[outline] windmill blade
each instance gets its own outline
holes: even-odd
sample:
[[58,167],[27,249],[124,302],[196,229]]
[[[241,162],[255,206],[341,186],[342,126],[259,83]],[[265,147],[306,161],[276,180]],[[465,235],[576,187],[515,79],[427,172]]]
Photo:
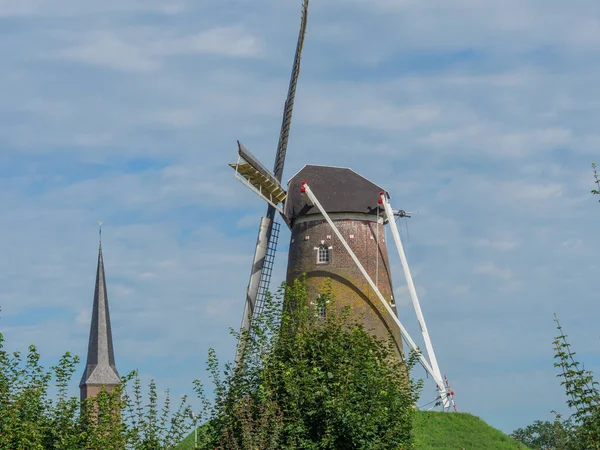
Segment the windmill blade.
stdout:
[[271,182],[276,185],[280,187],[280,180],[277,180],[274,176],[244,145],[238,140],[238,155],[258,172],[265,177]]
[[273,172],[278,181],[281,181],[284,167],[293,109],[297,83],[299,75],[301,62],[301,57],[306,31],[309,0],[303,0],[301,24],[290,82],[288,91],[288,95],[285,103],[281,129]]
[[[242,319],[242,331],[251,332],[252,315],[261,313],[265,295],[269,287],[275,255],[279,230],[279,224],[275,222],[275,215],[277,210],[273,202],[269,202],[266,217],[262,218],[256,245],[251,275],[247,291],[245,307]],[[272,176],[280,183],[282,179],[290,129],[295,95],[300,69],[301,57],[306,31],[309,0],[303,0],[300,29],[286,101],[284,106],[282,122]],[[237,347],[235,361],[237,366],[243,358],[245,350],[244,341],[240,340]],[[242,146],[238,146],[242,151]],[[284,215],[287,224],[289,224]]]
[[237,163],[229,164],[230,167],[235,170],[235,178],[242,182],[247,187],[268,203],[274,207],[283,215],[283,210],[277,205],[284,202],[286,197],[286,191],[282,188],[280,183],[269,170],[265,168],[259,160],[247,150],[245,146],[238,141],[238,159]]

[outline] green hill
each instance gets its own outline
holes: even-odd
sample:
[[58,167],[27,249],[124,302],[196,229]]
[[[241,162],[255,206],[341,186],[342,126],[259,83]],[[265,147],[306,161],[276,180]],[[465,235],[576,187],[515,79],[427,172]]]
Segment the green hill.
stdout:
[[417,411],[413,431],[415,439],[415,448],[419,450],[440,449],[474,450],[495,449],[525,449],[526,447],[518,444],[511,438],[500,431],[492,427],[479,418],[468,413],[450,413]]
[[[525,449],[524,445],[519,445],[511,438],[500,431],[492,427],[477,417],[466,413],[449,413],[417,411],[415,415],[415,421],[413,430],[416,450],[443,449],[455,450],[516,449]],[[193,433],[180,444],[179,450],[192,450],[194,445],[194,435]]]

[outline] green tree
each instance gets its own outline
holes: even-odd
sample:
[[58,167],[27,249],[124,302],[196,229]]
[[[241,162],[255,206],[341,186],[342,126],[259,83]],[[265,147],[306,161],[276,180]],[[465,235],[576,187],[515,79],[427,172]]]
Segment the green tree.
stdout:
[[[122,450],[153,450],[174,448],[191,427],[192,417],[211,418],[201,429],[200,440],[204,449],[311,449],[366,449],[379,450],[412,448],[411,432],[413,409],[421,383],[411,379],[408,371],[417,361],[413,354],[405,364],[395,352],[391,339],[386,342],[375,338],[359,323],[351,320],[348,309],[337,309],[330,286],[326,285],[316,305],[310,304],[304,280],[287,287],[282,286],[275,298],[268,295],[263,313],[254,320],[251,332],[239,336],[247,345],[242,364],[235,371],[229,364],[222,373],[213,350],[209,352],[208,368],[215,386],[215,400],[211,404],[206,398],[199,381],[194,386],[204,408],[194,416],[184,397],[172,413],[168,392],[161,408],[155,383],[151,381],[147,402],[142,394],[141,384],[136,372],[129,373],[117,388],[80,403],[77,398],[68,396],[68,387],[80,359],[67,353],[48,371],[40,364],[40,355],[33,345],[25,358],[18,352],[10,354],[4,350],[4,338],[0,333],[0,448],[10,450],[53,449]],[[58,393],[52,399],[47,390],[53,381]],[[318,312],[323,304],[326,308],[325,318]]]
[[[172,413],[168,392],[160,410],[155,382],[150,382],[148,400],[144,403],[140,381],[135,371],[122,379],[122,385],[110,392],[103,391],[97,396],[81,403],[77,397],[68,397],[68,387],[80,359],[67,352],[56,365],[47,370],[40,364],[40,356],[35,346],[31,345],[25,359],[18,351],[10,354],[4,350],[4,337],[0,332],[0,448],[4,450],[73,450],[84,448],[90,450],[153,450],[175,448],[191,427],[190,408],[185,397],[181,401],[178,408]],[[57,392],[53,399],[49,393],[49,386],[53,381]],[[128,394],[128,384],[133,382],[132,394]]]
[[[413,407],[421,383],[410,379],[406,365],[394,351],[391,341],[385,342],[373,337],[361,324],[351,320],[348,309],[338,310],[329,285],[324,287],[319,300],[326,305],[326,317],[320,317],[317,305],[310,305],[304,280],[298,280],[289,286],[280,288],[276,299],[268,295],[263,314],[254,320],[252,332],[238,337],[245,340],[245,354],[242,365],[235,371],[228,365],[223,376],[213,352],[209,358],[209,366],[215,386],[216,398],[213,417],[208,428],[206,448],[247,449],[394,449],[412,448],[411,434]],[[415,365],[416,357],[412,354],[408,366]]]
[[[181,400],[177,409],[172,413],[170,396],[167,390],[162,408],[159,405],[157,388],[154,380],[149,381],[148,400],[144,403],[140,379],[135,371],[124,377],[121,385],[109,392],[101,391],[98,396],[85,400],[82,411],[82,429],[86,448],[114,450],[122,449],[147,450],[174,449],[191,428],[191,409],[185,396]],[[132,394],[128,394],[129,383],[133,383]]]
[[565,389],[567,396],[567,406],[575,412],[565,421],[565,426],[570,432],[569,448],[586,449],[600,449],[600,393],[592,372],[584,368],[575,358],[576,353],[572,350],[570,345],[557,317],[555,315],[555,320],[559,334],[554,340],[555,358],[554,366],[560,369],[561,384]]
[[[68,384],[79,358],[66,353],[60,360],[57,366],[53,366],[50,370],[45,370],[39,363],[40,356],[35,346],[30,346],[25,360],[19,352],[9,353],[4,350],[4,337],[0,332],[0,449],[76,449],[78,429],[77,422],[79,403],[76,399],[69,399],[66,393]],[[48,396],[48,388],[54,378],[58,392],[55,402]]]
[[523,429],[516,430],[513,435],[518,441],[537,449],[550,449],[583,450],[600,449],[600,392],[592,372],[588,370],[575,358],[576,354],[572,349],[556,315],[554,315],[558,333],[554,340],[555,360],[554,366],[560,370],[559,377],[567,395],[567,405],[573,414],[565,418],[556,413],[555,422],[545,422],[537,421],[533,424]]
[[538,421],[524,428],[520,428],[514,431],[511,436],[515,439],[529,448],[537,450],[548,450],[563,449],[567,448],[567,432],[561,420],[547,421]]

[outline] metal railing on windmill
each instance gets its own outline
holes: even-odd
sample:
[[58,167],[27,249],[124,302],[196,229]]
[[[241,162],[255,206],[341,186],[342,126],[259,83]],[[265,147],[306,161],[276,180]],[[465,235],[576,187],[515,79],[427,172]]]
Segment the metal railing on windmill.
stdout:
[[[376,315],[386,314],[386,322],[381,328],[388,327],[398,334],[411,350],[417,352],[419,362],[435,383],[437,392],[430,409],[440,406],[445,410],[455,407],[454,396],[446,377],[442,377],[411,274],[394,217],[407,217],[411,214],[402,210],[392,211],[387,192],[349,169],[323,166],[306,166],[290,180],[288,192],[281,184],[296,88],[300,66],[300,59],[306,28],[308,0],[303,0],[301,25],[287,98],[285,104],[282,124],[273,173],[268,169],[238,141],[238,162],[229,165],[234,169],[234,176],[268,204],[266,216],[261,218],[246,296],[241,327],[242,332],[251,333],[252,318],[260,314],[270,282],[275,256],[279,226],[274,220],[277,212],[292,231],[291,245],[297,250],[301,244],[309,252],[315,249],[320,256],[322,247],[326,248],[324,263],[331,262],[330,243],[334,243],[333,257],[350,258],[372,291],[360,292],[362,296],[374,294],[374,298],[370,299]],[[386,282],[379,279],[379,254],[383,247],[387,259],[383,229],[384,223],[389,225],[399,255],[410,295],[425,345],[426,357],[420,350],[398,317],[393,298],[389,273]],[[358,258],[349,241],[356,242],[352,229],[371,233],[366,243],[370,243],[377,255],[375,272],[369,260]],[[316,247],[309,243],[310,237],[307,233],[303,235],[302,243],[293,241],[302,224],[308,225],[307,220],[329,228],[317,238],[322,244]],[[244,341],[240,338],[236,352],[235,366],[239,366],[244,356]],[[309,182],[298,180],[305,173],[313,178]],[[319,201],[318,196],[323,197],[326,207]],[[298,215],[291,211],[304,211]],[[351,279],[350,284],[360,282]],[[311,189],[313,183],[316,190]]]

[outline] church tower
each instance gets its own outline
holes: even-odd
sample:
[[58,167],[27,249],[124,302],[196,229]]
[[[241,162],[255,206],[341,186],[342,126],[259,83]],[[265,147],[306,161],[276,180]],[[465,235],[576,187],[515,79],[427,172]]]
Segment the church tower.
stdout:
[[93,307],[90,331],[86,366],[80,384],[80,397],[82,401],[87,398],[96,396],[104,386],[108,392],[120,384],[120,378],[115,363],[110,318],[102,251],[102,244],[100,239]]

